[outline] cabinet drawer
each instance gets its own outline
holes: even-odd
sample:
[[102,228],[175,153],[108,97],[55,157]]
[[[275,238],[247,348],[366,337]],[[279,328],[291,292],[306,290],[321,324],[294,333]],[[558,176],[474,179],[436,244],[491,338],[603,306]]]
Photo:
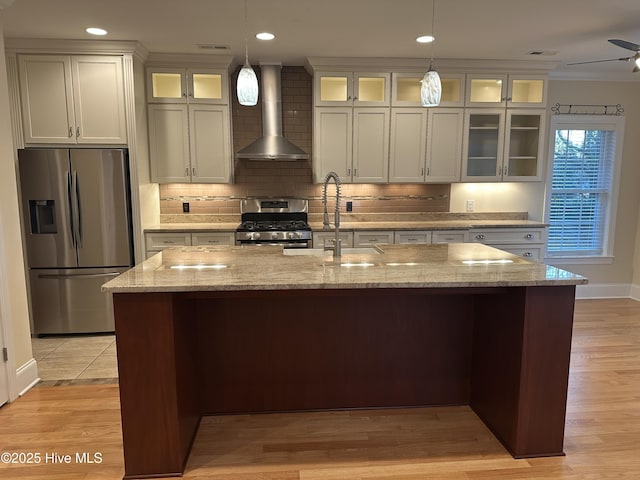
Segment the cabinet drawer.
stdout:
[[[330,231],[326,231],[322,232],[313,232],[313,248],[323,248],[326,243],[330,243],[335,237],[335,233]],[[353,232],[340,232],[339,237],[342,242],[342,248],[353,247],[354,236]]]
[[454,230],[450,231],[433,231],[432,236],[432,244],[443,243],[463,243],[468,241],[468,231],[464,230]]
[[371,232],[355,232],[354,237],[354,247],[365,246],[369,245],[382,244],[394,244],[394,231],[379,231],[375,232],[373,231]]
[[396,231],[394,235],[394,243],[399,244],[431,244],[432,234],[430,231]]
[[235,241],[235,234],[232,232],[217,232],[215,233],[192,233],[191,236],[192,245],[208,245],[212,246],[219,245],[234,245]]
[[525,229],[515,228],[513,229],[500,229],[470,230],[470,235],[469,240],[472,242],[478,242],[488,244],[509,244],[544,243],[544,228],[532,229]]
[[538,261],[542,258],[544,245],[500,245],[494,247],[522,257],[528,260]]
[[163,250],[161,249],[177,246],[187,246],[191,245],[191,233],[148,233],[146,236],[146,249],[149,250]]

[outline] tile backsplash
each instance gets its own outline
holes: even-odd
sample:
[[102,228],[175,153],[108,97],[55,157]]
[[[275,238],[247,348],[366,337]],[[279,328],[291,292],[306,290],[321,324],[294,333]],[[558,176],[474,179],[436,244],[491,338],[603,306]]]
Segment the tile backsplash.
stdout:
[[[235,162],[234,184],[160,184],[160,214],[181,214],[183,201],[190,203],[190,212],[196,214],[239,214],[239,199],[246,197],[301,197],[310,199],[310,213],[322,212],[322,185],[312,184],[311,161],[263,161],[242,160]],[[344,184],[342,190],[344,200],[353,202],[353,213],[434,212],[449,212],[450,184]],[[282,88],[283,131],[286,138],[311,154],[312,126],[312,78],[303,67],[282,67]],[[232,114],[234,152],[249,144],[260,136],[262,127],[260,102],[254,107],[243,107],[238,104],[235,93],[235,75],[231,78],[233,103]],[[330,184],[328,191],[330,198],[334,198],[335,186]]]

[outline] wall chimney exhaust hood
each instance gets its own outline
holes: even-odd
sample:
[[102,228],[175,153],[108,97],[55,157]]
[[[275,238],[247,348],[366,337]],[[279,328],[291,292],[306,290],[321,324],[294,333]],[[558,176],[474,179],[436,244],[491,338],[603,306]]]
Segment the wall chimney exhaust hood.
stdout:
[[262,115],[263,129],[263,136],[236,153],[236,159],[267,160],[305,160],[309,158],[308,154],[285,138],[282,132],[281,81],[281,64],[261,64]]

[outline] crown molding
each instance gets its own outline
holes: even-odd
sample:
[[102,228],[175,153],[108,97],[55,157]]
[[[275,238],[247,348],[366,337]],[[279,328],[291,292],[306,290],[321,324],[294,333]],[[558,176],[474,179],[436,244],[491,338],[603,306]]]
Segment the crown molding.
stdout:
[[137,41],[84,40],[64,39],[24,38],[5,38],[5,50],[10,53],[69,54],[130,54],[139,58],[144,61],[148,55],[148,51]]

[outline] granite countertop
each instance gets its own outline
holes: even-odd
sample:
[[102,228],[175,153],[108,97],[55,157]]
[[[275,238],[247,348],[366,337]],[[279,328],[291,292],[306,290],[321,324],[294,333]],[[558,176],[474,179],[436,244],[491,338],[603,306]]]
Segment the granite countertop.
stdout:
[[432,245],[382,245],[379,253],[346,253],[338,260],[313,249],[286,255],[281,246],[245,247],[180,247],[167,249],[103,285],[103,291],[116,293],[267,290],[323,289],[474,287],[534,286],[545,285],[575,285],[588,283],[586,278],[554,267],[526,260],[519,256],[477,243],[455,243]]

